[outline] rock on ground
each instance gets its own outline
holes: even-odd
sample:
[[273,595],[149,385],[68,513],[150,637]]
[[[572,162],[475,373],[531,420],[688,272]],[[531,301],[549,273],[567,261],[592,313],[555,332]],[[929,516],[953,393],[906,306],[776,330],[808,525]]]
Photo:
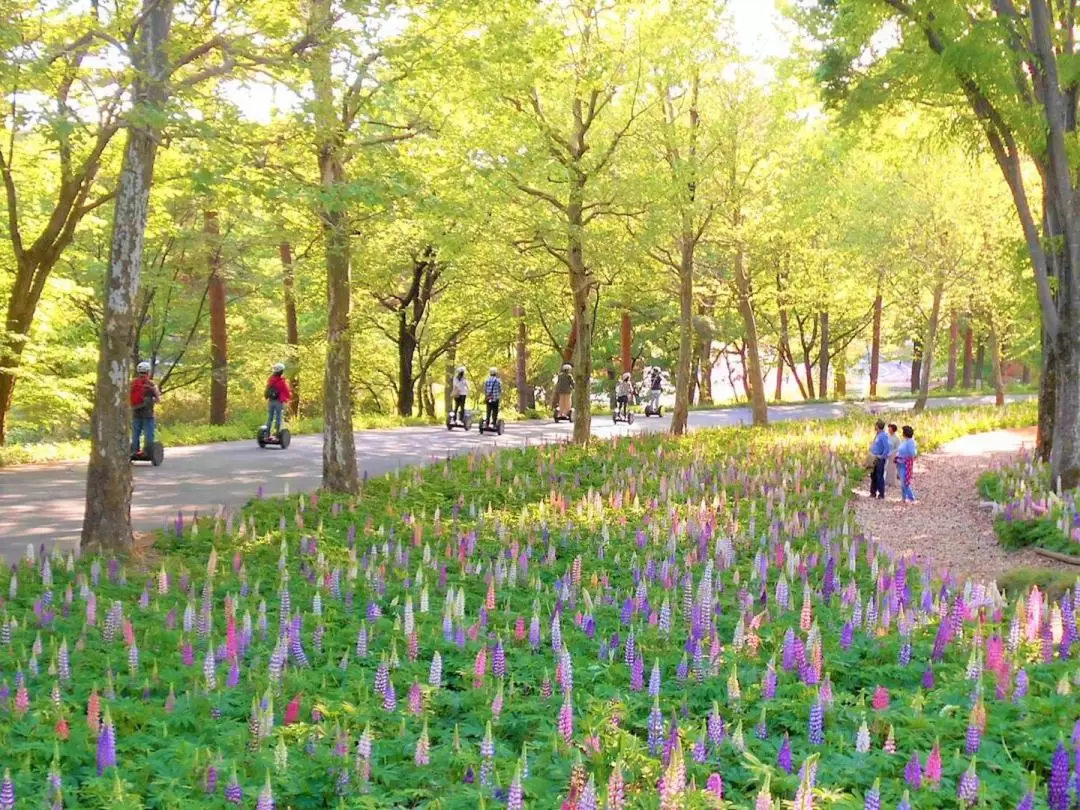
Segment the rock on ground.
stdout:
[[936,571],[948,570],[960,579],[995,580],[1009,570],[1020,567],[1066,567],[1041,557],[1029,549],[1011,552],[1000,546],[995,535],[990,511],[981,505],[976,485],[978,477],[989,468],[1012,459],[1024,448],[1034,447],[1036,430],[1032,429],[1002,430],[966,436],[944,445],[933,453],[918,458],[915,465],[913,485],[918,502],[914,505],[901,503],[899,487],[890,487],[885,502],[868,499],[868,482],[857,494],[855,512],[859,528],[885,549],[898,556],[908,554],[920,565]]

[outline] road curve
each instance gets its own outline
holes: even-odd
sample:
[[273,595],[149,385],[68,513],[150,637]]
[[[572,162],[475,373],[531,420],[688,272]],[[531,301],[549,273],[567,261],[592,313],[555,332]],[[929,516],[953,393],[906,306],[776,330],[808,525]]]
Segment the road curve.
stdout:
[[[219,506],[240,507],[254,496],[261,485],[267,496],[311,490],[320,484],[322,435],[295,436],[288,451],[259,448],[253,440],[166,449],[166,462],[159,468],[136,464],[132,512],[133,523],[138,530],[153,530],[173,518],[179,510],[185,514],[214,512]],[[0,468],[0,554],[9,559],[24,552],[27,544],[75,548],[78,543],[84,507],[86,462],[73,462]],[[402,467],[472,451],[567,440],[572,430],[569,424],[536,421],[509,424],[503,437],[429,427],[358,431],[355,438],[361,470],[372,477]],[[836,418],[846,412],[843,404],[821,403],[770,407],[770,418],[775,421]],[[750,424],[751,414],[746,407],[690,412],[690,429]],[[614,426],[609,417],[593,417],[593,433],[599,437],[668,429],[671,417],[647,419],[639,415],[634,426]],[[930,407],[993,404],[993,398],[931,398]],[[910,408],[911,401],[888,402],[888,408]]]

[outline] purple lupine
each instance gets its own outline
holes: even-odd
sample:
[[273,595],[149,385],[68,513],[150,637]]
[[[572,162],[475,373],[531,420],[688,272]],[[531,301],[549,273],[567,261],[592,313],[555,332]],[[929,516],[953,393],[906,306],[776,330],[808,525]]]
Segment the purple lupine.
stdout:
[[881,806],[880,791],[880,779],[876,779],[871,789],[866,794],[864,798],[864,810],[880,810]]
[[653,705],[649,715],[647,727],[648,737],[647,741],[650,754],[655,756],[659,750],[664,730],[664,723],[662,714],[660,710],[658,698],[654,698]]
[[642,653],[638,652],[633,662],[631,670],[630,688],[634,691],[641,691],[644,687],[644,661]]
[[117,766],[115,730],[108,707],[105,707],[97,743],[97,772],[100,777],[106,769]]
[[1051,770],[1048,785],[1048,802],[1049,810],[1068,810],[1069,802],[1068,790],[1069,772],[1069,757],[1063,741],[1059,739],[1058,745],[1052,757]]
[[724,722],[718,707],[718,703],[714,700],[712,710],[707,719],[707,729],[710,741],[715,748],[719,747],[723,741],[725,736]]
[[15,810],[16,795],[13,781],[12,781],[9,769],[5,768],[3,779],[0,783],[0,810]]
[[656,659],[649,680],[648,693],[650,697],[656,697],[660,694],[661,682],[661,677],[659,659]]
[[229,804],[236,806],[242,805],[243,801],[243,789],[238,781],[236,769],[234,764],[229,783],[225,786],[224,793],[225,801]]
[[270,778],[269,771],[267,771],[265,783],[259,794],[257,799],[256,810],[274,810],[275,805]]
[[840,641],[842,649],[846,650],[849,649],[853,642],[854,632],[854,628],[851,622],[849,621],[844,624],[841,633],[841,639]]
[[922,782],[922,772],[920,760],[917,751],[913,750],[911,756],[904,769],[904,777],[907,784],[916,789],[920,789]]
[[1013,702],[1017,703],[1024,698],[1027,694],[1029,683],[1029,678],[1026,669],[1022,668],[1017,671],[1015,685],[1013,693]]
[[975,768],[975,761],[973,757],[968,767],[960,778],[957,788],[957,797],[963,805],[972,806],[977,802],[978,795],[979,781]]
[[481,785],[487,787],[491,785],[494,768],[495,747],[492,736],[491,723],[487,723],[485,735],[481,743],[480,750],[482,760],[480,771],[480,781]]
[[216,793],[218,780],[218,771],[216,763],[212,762],[208,764],[204,779],[204,792],[211,795]]
[[970,756],[978,753],[981,743],[981,731],[973,716],[966,730],[965,745],[965,751],[966,755]]
[[524,806],[523,796],[522,775],[520,765],[515,773],[507,795],[507,810],[523,810]]
[[393,713],[396,709],[396,693],[392,681],[388,680],[383,695],[383,707],[386,712]]
[[785,732],[783,740],[777,756],[777,765],[789,775],[793,769],[792,753],[789,735]]
[[775,667],[775,657],[769,661],[762,680],[762,698],[769,701],[775,697],[778,681],[778,677]]
[[923,688],[929,690],[934,688],[935,684],[934,672],[932,666],[928,665],[924,671],[921,680],[921,684]]
[[1029,789],[1018,804],[1016,810],[1033,810],[1034,804],[1034,792]]
[[[497,638],[492,654],[492,674],[497,678],[501,678],[505,676],[506,672],[506,655],[500,638]],[[564,649],[563,655],[568,658],[568,654]]]
[[824,742],[824,708],[820,700],[816,698],[810,710],[809,721],[809,742],[813,745],[822,745]]

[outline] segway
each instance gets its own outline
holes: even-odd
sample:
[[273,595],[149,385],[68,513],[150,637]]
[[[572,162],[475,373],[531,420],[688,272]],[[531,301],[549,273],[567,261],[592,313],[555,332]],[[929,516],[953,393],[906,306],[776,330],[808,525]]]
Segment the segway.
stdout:
[[467,410],[463,412],[462,418],[458,418],[455,410],[453,410],[447,415],[446,426],[448,431],[452,431],[456,428],[462,428],[467,432],[471,430],[473,420],[473,416],[472,412]]
[[291,440],[291,434],[289,430],[283,427],[276,433],[271,432],[268,425],[264,425],[259,427],[257,442],[260,448],[275,447],[284,450],[289,447]]
[[503,435],[504,429],[504,421],[502,418],[498,418],[493,426],[490,424],[486,416],[480,420],[478,428],[481,435],[485,433],[495,433],[500,436]]
[[651,399],[644,405],[644,414],[647,418],[652,416],[661,417],[662,415],[662,407],[658,402],[654,405]]
[[149,453],[144,448],[130,455],[131,462],[148,462],[155,467],[159,466],[163,463],[164,453],[163,443],[155,442],[151,445]]
[[633,426],[635,418],[633,413],[628,410],[628,407],[624,414],[617,405],[615,409],[612,413],[613,422],[614,424],[625,423]]
[[553,411],[554,422],[558,423],[562,421],[573,422],[573,412],[572,407],[566,414],[562,414],[559,409],[558,404],[556,404]]

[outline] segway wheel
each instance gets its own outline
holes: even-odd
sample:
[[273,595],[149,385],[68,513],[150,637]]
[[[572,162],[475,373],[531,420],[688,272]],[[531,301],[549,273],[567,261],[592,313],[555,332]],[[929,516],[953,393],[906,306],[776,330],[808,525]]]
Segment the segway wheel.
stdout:
[[291,432],[287,429],[282,429],[279,434],[279,443],[282,450],[286,449],[289,447],[291,440]]
[[634,424],[634,420],[635,418],[633,413],[629,413],[627,417],[627,423],[628,425],[632,425]]
[[448,417],[446,423],[446,427],[448,431],[452,431],[454,425],[453,424],[452,420]]
[[498,419],[496,426],[496,431],[499,436],[503,435],[504,431],[504,419]]
[[471,415],[466,414],[463,421],[463,425],[466,432],[470,432],[473,420]]
[[161,442],[154,442],[151,449],[150,461],[154,467],[159,466],[163,463],[164,455],[164,448]]
[[660,405],[657,409],[657,415],[658,417],[662,417],[663,408]]
[[613,412],[612,415],[613,423],[617,425],[620,420],[619,421],[619,416],[617,412]]

